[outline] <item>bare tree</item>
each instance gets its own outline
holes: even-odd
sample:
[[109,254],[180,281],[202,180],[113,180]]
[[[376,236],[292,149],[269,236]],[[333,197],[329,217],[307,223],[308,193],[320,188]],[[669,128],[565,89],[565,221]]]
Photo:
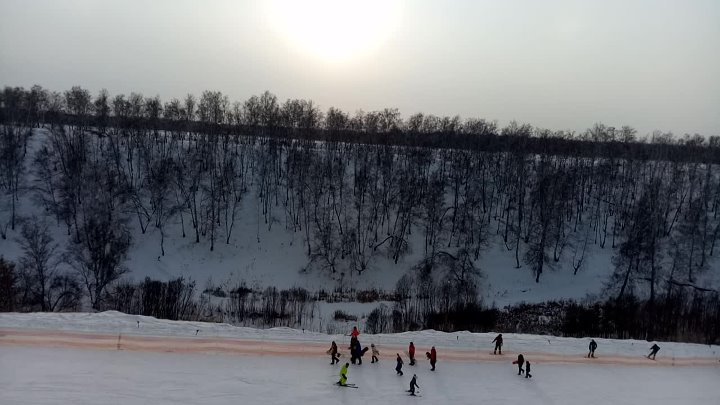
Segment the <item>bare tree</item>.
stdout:
[[39,304],[41,311],[46,311],[50,309],[52,299],[50,285],[57,274],[60,261],[58,246],[50,235],[47,225],[37,221],[29,220],[22,226],[21,237],[16,241],[24,253],[19,262],[21,271],[25,273],[29,281],[28,286],[32,302]]
[[18,291],[18,276],[15,269],[15,265],[11,262],[7,261],[0,255],[0,312],[10,312],[15,310]]
[[10,217],[7,224],[0,224],[0,235],[3,239],[7,239],[7,227],[10,226],[10,229],[15,230],[17,219],[17,206],[22,189],[22,185],[24,178],[23,174],[25,170],[25,146],[30,133],[28,128],[15,126],[3,125],[0,128],[0,170],[0,188],[4,189],[9,201],[10,211]]
[[73,276],[62,271],[60,267],[63,259],[59,251],[59,246],[54,242],[46,223],[33,219],[25,222],[22,228],[21,237],[17,241],[22,250],[23,254],[19,261],[21,278],[26,298],[26,304],[33,308],[37,307],[42,311],[52,311],[77,307],[81,295],[79,285]]

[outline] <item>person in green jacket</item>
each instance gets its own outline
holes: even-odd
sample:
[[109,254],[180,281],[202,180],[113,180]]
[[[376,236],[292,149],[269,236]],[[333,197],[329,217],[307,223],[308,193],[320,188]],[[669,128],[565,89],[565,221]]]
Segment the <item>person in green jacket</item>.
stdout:
[[347,373],[349,365],[349,363],[345,363],[345,365],[341,368],[340,373],[340,379],[338,383],[340,385],[346,385],[347,379]]

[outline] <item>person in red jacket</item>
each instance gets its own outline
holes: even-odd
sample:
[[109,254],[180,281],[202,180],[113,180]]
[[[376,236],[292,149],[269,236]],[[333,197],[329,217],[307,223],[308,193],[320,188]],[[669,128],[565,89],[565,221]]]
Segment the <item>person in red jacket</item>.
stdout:
[[431,371],[435,371],[435,367],[437,358],[436,351],[435,347],[433,346],[431,349],[429,359],[430,357]]
[[410,366],[414,366],[415,364],[415,347],[413,342],[410,342],[408,351],[408,355],[410,360],[409,364]]
[[360,333],[356,326],[354,326],[352,332],[351,331],[351,336],[356,338],[358,337]]

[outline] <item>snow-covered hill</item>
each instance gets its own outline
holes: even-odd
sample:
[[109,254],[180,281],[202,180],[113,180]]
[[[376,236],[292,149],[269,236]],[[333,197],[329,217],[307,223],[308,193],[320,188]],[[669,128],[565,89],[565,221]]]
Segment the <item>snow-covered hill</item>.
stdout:
[[[244,281],[248,286],[263,288],[271,285],[279,288],[302,287],[312,291],[342,288],[393,290],[398,279],[422,259],[422,236],[419,231],[412,235],[411,251],[396,264],[390,259],[381,255],[374,258],[369,268],[361,275],[342,267],[333,277],[322,271],[305,271],[308,261],[303,232],[287,231],[281,223],[267,225],[260,214],[261,202],[254,189],[243,198],[235,230],[229,244],[217,241],[212,252],[205,237],[196,243],[185,218],[186,237],[182,237],[181,222],[177,216],[170,219],[165,228],[165,256],[161,255],[159,230],[150,225],[144,234],[132,214],[130,223],[132,244],[125,263],[131,272],[126,277],[133,280],[141,280],[147,277],[160,280],[168,280],[182,276],[197,281],[203,289],[209,280],[215,286],[230,288]],[[587,261],[575,276],[570,262],[566,260],[555,264],[555,269],[544,274],[541,284],[535,283],[532,273],[526,266],[516,268],[515,256],[497,236],[491,234],[488,246],[476,264],[483,273],[481,293],[486,304],[501,306],[521,302],[537,302],[553,299],[573,298],[580,299],[592,294],[599,294],[612,269],[610,247],[602,249],[594,245],[588,246]],[[20,218],[42,218],[50,224],[53,237],[61,251],[67,247],[69,238],[66,226],[56,221],[38,202],[33,163],[36,154],[49,137],[47,129],[36,129],[29,141],[23,184],[24,188],[17,208]],[[8,229],[7,239],[0,239],[0,256],[16,262],[21,255],[17,240],[21,231],[19,224],[15,231]],[[8,224],[11,211],[8,198],[1,200],[0,223]],[[273,216],[283,218],[283,208],[275,205]]]
[[[197,281],[197,291],[220,289],[221,297],[241,286],[253,289],[303,287],[313,295],[319,291],[375,290],[393,292],[400,278],[432,259],[431,290],[461,301],[479,295],[486,306],[502,307],[510,304],[600,296],[616,267],[612,261],[620,242],[612,249],[610,239],[626,237],[618,230],[630,221],[640,195],[652,189],[635,190],[637,181],[662,185],[675,193],[662,202],[666,208],[662,221],[689,221],[683,213],[686,195],[698,194],[697,188],[687,186],[704,169],[660,162],[661,169],[643,162],[626,166],[598,159],[528,156],[518,160],[509,155],[485,153],[474,161],[459,151],[425,150],[415,156],[414,149],[383,149],[375,145],[344,145],[283,141],[270,145],[267,139],[240,137],[225,138],[239,152],[233,155],[192,155],[194,149],[210,148],[201,134],[141,132],[133,135],[120,131],[108,131],[102,136],[77,130],[35,129],[29,140],[17,211],[18,217],[48,222],[59,256],[75,244],[72,240],[92,240],[78,230],[107,217],[118,221],[98,229],[121,228],[119,240],[132,242],[121,264],[129,270],[123,280],[142,281],[145,277],[165,281],[183,277]],[[666,292],[672,281],[692,280],[691,287],[716,288],[720,264],[711,253],[711,221],[708,216],[701,239],[687,222],[682,230],[692,236],[693,252],[685,256],[681,230],[672,236],[669,227],[661,249],[653,251],[654,264],[663,271],[647,278],[645,265],[627,266],[626,288],[642,297],[649,284]],[[238,210],[220,209],[217,196],[207,203],[219,169],[207,163],[222,158],[247,167],[245,172],[230,177],[242,183]],[[553,202],[556,231],[556,243],[538,255],[530,254],[536,239],[537,195],[551,184],[563,199]],[[77,173],[60,174],[62,143],[82,143],[91,164]],[[321,314],[306,326],[322,331],[336,309],[350,309],[350,314],[363,318],[380,303],[338,306],[322,300],[316,304]],[[154,164],[172,161],[163,198],[175,201],[159,210],[149,185],[160,171]],[[17,263],[22,255],[18,243],[21,224],[0,240],[0,256]],[[83,257],[103,256],[101,251],[90,253],[80,245],[71,262],[60,265],[70,274],[76,274]],[[396,189],[406,181],[416,181],[424,199],[401,199]],[[119,187],[104,197],[108,212],[83,211],[107,185]],[[1,199],[0,224],[8,225],[12,198]],[[515,203],[514,187],[520,189],[528,215],[512,214],[524,205]],[[717,169],[707,169],[707,190],[719,182]],[[393,262],[386,240],[397,240],[398,263]],[[674,169],[678,181],[666,186],[660,178]],[[221,228],[221,215],[234,215],[233,228]],[[355,192],[357,182],[374,183],[373,191]],[[466,219],[442,220],[451,209],[464,214]],[[413,298],[421,295],[418,271],[414,271]],[[608,190],[620,195],[614,203],[600,195]],[[533,257],[542,257],[541,273],[534,270]],[[342,204],[329,203],[339,186]],[[47,191],[37,172],[46,167]],[[488,193],[488,210],[476,208]],[[202,179],[187,186],[189,172]],[[335,273],[317,262],[332,261]],[[234,310],[213,308],[206,311],[225,314]],[[504,173],[515,165],[522,168],[521,173]],[[451,274],[460,262],[464,268],[455,277]],[[558,175],[541,175],[540,166]],[[199,193],[190,199],[184,186]],[[113,171],[109,179],[97,179],[106,171]],[[305,180],[314,175],[324,180],[317,183]],[[395,224],[406,221],[398,237]],[[43,146],[55,150],[40,157]],[[476,269],[482,275],[475,290]],[[454,258],[442,265],[437,257]],[[565,180],[556,184],[551,180],[559,175]],[[374,172],[366,178],[355,173]],[[312,205],[314,212],[299,208]],[[471,229],[464,234],[454,228]],[[436,235],[427,229],[439,227]],[[674,249],[671,256],[662,249]],[[470,248],[479,253],[477,261]],[[615,205],[623,205],[623,215]],[[712,199],[709,191],[702,198]],[[227,244],[223,232],[230,234]]]

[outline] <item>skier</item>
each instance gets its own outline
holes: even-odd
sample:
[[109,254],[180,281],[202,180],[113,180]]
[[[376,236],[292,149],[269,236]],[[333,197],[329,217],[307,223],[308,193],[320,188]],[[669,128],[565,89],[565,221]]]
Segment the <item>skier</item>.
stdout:
[[397,374],[398,375],[402,376],[403,374],[402,370],[403,362],[403,361],[398,352],[397,355],[396,362],[397,362],[395,370],[396,370]]
[[652,355],[652,359],[655,360],[655,357],[660,348],[657,344],[653,344],[652,348],[651,346],[651,351],[648,355],[647,358],[651,358]]
[[374,363],[379,362],[379,357],[378,359],[379,353],[379,352],[375,345],[373,344],[371,344],[372,356],[371,363]]
[[331,348],[326,352],[331,355],[331,365],[334,365],[335,363],[339,363],[339,357],[337,345],[335,341],[332,341],[331,346]]
[[518,366],[518,375],[521,375],[524,371],[522,367],[524,363],[524,356],[521,354],[519,354],[516,361],[513,362],[513,364],[517,364]]
[[587,357],[590,358],[595,358],[594,353],[597,348],[597,343],[593,340],[595,339],[591,339],[591,341],[589,345],[589,352]]
[[502,349],[503,339],[502,334],[498,334],[497,337],[491,342],[495,343],[495,347],[493,355],[494,354],[498,354],[495,352],[499,351],[500,355],[502,355]]
[[530,366],[531,366],[529,361],[526,361],[525,364],[526,368],[525,369],[525,378],[532,378],[531,374],[530,373]]
[[410,395],[415,396],[415,388],[420,388],[418,384],[417,386],[417,376],[414,374],[410,382],[410,389],[407,391],[410,392]]
[[410,360],[409,364],[410,366],[414,366],[415,364],[415,347],[413,342],[410,342],[408,350],[408,355]]
[[435,347],[433,346],[428,354],[428,358],[430,359],[431,369],[431,371],[435,371],[435,367],[437,358],[436,351]]
[[340,373],[340,379],[337,384],[342,386],[346,385],[347,379],[347,370],[348,372],[349,363],[345,363],[345,365],[341,368]]
[[352,332],[351,331],[351,336],[356,338],[358,337],[360,333],[357,328],[357,326],[354,326]]

